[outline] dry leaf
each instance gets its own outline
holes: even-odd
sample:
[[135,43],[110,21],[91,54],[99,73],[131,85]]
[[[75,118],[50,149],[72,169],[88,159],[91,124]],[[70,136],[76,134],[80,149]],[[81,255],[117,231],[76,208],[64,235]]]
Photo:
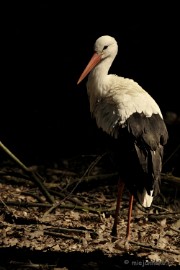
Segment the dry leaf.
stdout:
[[149,259],[156,262],[160,262],[161,260],[158,254],[159,253],[154,253],[156,252],[149,254],[148,257]]
[[162,220],[161,219],[160,224],[163,228],[164,227],[166,226],[166,220],[167,222],[166,218]]

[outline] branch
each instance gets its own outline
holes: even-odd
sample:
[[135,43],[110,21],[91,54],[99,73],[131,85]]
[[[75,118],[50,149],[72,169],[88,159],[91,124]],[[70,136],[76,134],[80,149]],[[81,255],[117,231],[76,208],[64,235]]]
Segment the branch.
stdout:
[[39,174],[32,171],[21,162],[7,147],[0,141],[0,148],[2,148],[16,163],[28,174],[30,178],[32,178],[37,185],[40,189],[48,201],[48,202],[53,203],[54,201],[53,199],[46,188],[41,180],[42,180],[42,178]]
[[180,185],[180,177],[173,176],[172,174],[168,174],[167,172],[167,174],[163,173],[161,173],[161,176],[162,180],[172,182],[176,184]]
[[131,244],[138,245],[138,246],[146,248],[152,250],[158,250],[163,252],[170,253],[178,255],[180,255],[180,252],[172,250],[169,250],[157,247],[150,245],[143,244],[138,242],[135,242],[130,240],[129,243]]
[[11,206],[26,207],[48,207],[48,208],[52,206],[52,204],[46,203],[30,203],[26,202],[10,201],[0,201],[0,206]]

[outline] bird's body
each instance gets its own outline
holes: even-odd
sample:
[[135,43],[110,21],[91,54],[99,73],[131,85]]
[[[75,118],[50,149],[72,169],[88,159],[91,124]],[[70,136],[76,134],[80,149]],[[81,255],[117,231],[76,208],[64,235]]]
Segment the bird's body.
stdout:
[[93,115],[96,119],[97,124],[99,128],[102,128],[105,132],[117,139],[119,131],[115,127],[122,127],[122,128],[126,126],[126,122],[134,112],[139,114],[143,112],[146,117],[150,117],[154,114],[158,114],[162,119],[162,115],[159,107],[149,94],[145,91],[134,81],[130,79],[125,78],[114,75],[108,75],[109,78],[104,81],[106,82],[97,82],[98,85],[101,85],[101,92],[94,86],[93,76],[88,80],[87,87],[90,103],[90,110]]
[[[116,140],[115,158],[121,178],[126,185],[133,197],[133,194],[144,207],[151,207],[153,196],[159,193],[160,177],[162,168],[163,150],[168,138],[168,134],[161,111],[158,105],[155,101],[138,83],[133,80],[108,73],[113,61],[118,51],[118,46],[116,40],[110,36],[102,36],[96,40],[94,47],[95,53],[79,79],[78,83],[81,81],[89,74],[87,84],[87,91],[89,98],[91,115],[96,119],[97,126],[111,136]],[[116,208],[118,212],[119,204]]]

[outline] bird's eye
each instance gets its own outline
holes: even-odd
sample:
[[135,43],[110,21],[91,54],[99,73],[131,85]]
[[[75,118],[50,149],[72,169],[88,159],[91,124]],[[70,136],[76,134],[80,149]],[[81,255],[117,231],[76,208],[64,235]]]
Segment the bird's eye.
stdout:
[[103,47],[103,50],[105,50],[109,47],[107,45]]

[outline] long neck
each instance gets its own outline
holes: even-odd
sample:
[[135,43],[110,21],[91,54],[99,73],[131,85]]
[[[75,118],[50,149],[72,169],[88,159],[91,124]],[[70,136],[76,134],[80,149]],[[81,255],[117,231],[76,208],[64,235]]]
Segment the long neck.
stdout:
[[91,81],[92,79],[94,83],[96,83],[100,81],[103,81],[106,77],[108,74],[110,68],[114,59],[114,57],[108,57],[104,59],[95,67],[93,69],[89,75],[89,78]]
[[107,58],[103,60],[90,72],[88,79],[87,86],[87,90],[89,98],[90,104],[90,109],[91,113],[94,113],[94,110],[99,99],[105,95],[106,95],[107,92],[109,88],[108,85],[109,85],[108,80],[109,77],[108,74],[110,67],[113,61],[113,59],[111,58]]

